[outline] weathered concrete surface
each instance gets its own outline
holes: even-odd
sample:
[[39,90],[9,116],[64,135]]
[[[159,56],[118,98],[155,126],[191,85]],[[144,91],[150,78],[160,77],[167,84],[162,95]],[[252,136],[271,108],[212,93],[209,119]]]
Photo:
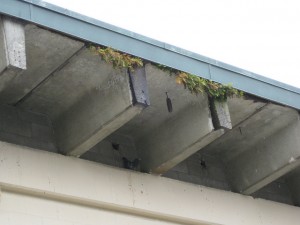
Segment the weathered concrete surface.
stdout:
[[16,107],[2,105],[0,108],[0,140],[12,143],[26,146],[43,150],[51,151],[55,152],[57,151],[55,142],[54,137],[52,125],[50,119],[45,115],[28,111],[25,111]]
[[[230,167],[244,168],[241,162],[238,166],[239,159],[244,157],[260,163],[258,153],[253,153],[264,140],[274,135],[286,126],[291,121],[288,115],[290,109],[262,102],[258,99],[228,99],[228,106],[219,108],[223,116],[224,125],[214,127],[225,127],[230,128],[230,122],[234,128],[221,137],[223,130],[213,131],[207,134],[201,132],[210,126],[201,126],[200,136],[196,140],[200,115],[195,111],[208,110],[206,105],[200,110],[196,109],[206,100],[206,96],[194,96],[174,81],[174,77],[148,64],[145,69],[148,74],[147,78],[150,89],[151,107],[138,114],[143,107],[131,107],[134,100],[140,103],[149,103],[145,90],[145,86],[141,85],[135,86],[141,76],[132,76],[134,91],[130,90],[130,83],[124,71],[120,71],[109,68],[97,56],[91,55],[83,47],[83,43],[57,33],[52,32],[30,24],[26,24],[22,31],[25,36],[26,57],[28,68],[19,74],[13,72],[13,76],[3,76],[4,72],[13,71],[6,69],[0,76],[0,86],[3,85],[3,89],[0,88],[0,104],[17,104],[16,111],[20,112],[17,117],[12,109],[11,114],[0,112],[0,139],[49,151],[57,151],[51,140],[52,130],[46,125],[40,124],[34,120],[27,120],[26,116],[37,118],[41,115],[49,120],[48,115],[54,121],[57,135],[60,141],[61,151],[67,154],[79,155],[86,152],[82,157],[91,160],[115,166],[122,166],[121,154],[112,149],[111,143],[119,140],[126,157],[132,160],[142,155],[144,150],[148,150],[143,160],[151,159],[157,173],[162,173],[172,168],[166,175],[177,177],[176,179],[228,190],[228,186],[219,173],[223,168],[218,163],[208,166],[206,170],[202,169],[199,160],[184,160],[196,151],[208,144],[199,152],[208,157],[222,160],[227,167],[227,174],[230,179],[235,179],[230,171]],[[281,170],[271,174],[259,181],[255,189],[270,182],[294,167],[287,167],[287,170]],[[7,68],[7,53],[4,43],[0,52],[1,56],[0,68]],[[173,105],[173,112],[169,113],[166,106],[166,95],[167,91]],[[154,138],[144,149],[144,141],[147,137]],[[273,196],[274,192],[262,191],[263,195]],[[251,184],[257,184],[249,171]],[[112,138],[117,136],[127,136],[124,140]],[[269,168],[271,164],[266,161],[264,167]],[[275,159],[279,154],[272,152],[271,153]],[[183,123],[185,116],[188,120],[187,125]],[[135,143],[142,143],[137,150]],[[195,128],[196,132],[192,132],[188,127]],[[9,82],[4,81],[4,77],[9,77]],[[155,141],[161,141],[161,147],[155,148],[160,144]],[[13,40],[19,35],[11,35]],[[183,146],[175,144],[178,140]],[[4,33],[2,32],[2,43],[4,39]],[[167,124],[163,130],[159,128]],[[114,105],[124,105],[119,108]],[[164,143],[174,142],[173,145]],[[18,55],[13,59],[20,59]],[[154,154],[150,153],[154,148]],[[230,121],[228,115],[230,110]],[[95,148],[91,147],[96,144]]]
[[267,104],[248,117],[241,122],[236,125],[232,130],[228,130],[228,132],[220,138],[203,149],[206,153],[219,156],[225,164],[239,155],[248,150],[252,148],[260,141],[270,136],[278,131],[284,127],[296,118],[295,110],[289,108],[276,105],[272,104]]
[[[147,80],[151,105],[143,111],[143,113],[137,116],[131,121],[117,131],[119,133],[129,135],[136,141],[145,136],[153,130],[169,119],[175,114],[194,104],[198,104],[205,95],[201,95],[196,96],[190,92],[181,85],[176,84],[174,76],[170,76],[170,74],[161,70],[150,64],[148,64],[144,67],[146,68]],[[230,113],[230,118],[235,122],[245,118],[254,112],[262,104],[254,102],[251,100],[247,100],[232,98],[234,99],[228,99],[228,106]],[[173,112],[170,114],[167,109],[166,102],[166,92],[167,92],[172,102],[173,108]],[[251,105],[251,110],[246,107],[247,105]]]
[[256,192],[251,195],[252,197],[256,198],[260,198],[285,204],[294,205],[292,194],[284,177],[286,176],[284,176],[280,178],[265,186]]
[[26,69],[25,39],[24,24],[16,19],[12,19],[8,17],[0,17],[0,93],[8,85],[10,81],[14,79],[19,73]]
[[[66,64],[54,73],[37,88],[33,92],[20,106],[27,109],[31,109],[38,112],[48,114],[52,120],[56,120],[73,106],[77,104],[81,101],[93,101],[97,102],[97,97],[92,97],[97,95],[102,98],[107,98],[107,104],[102,106],[103,110],[109,103],[116,105],[120,104],[124,101],[126,106],[132,102],[131,97],[128,75],[126,70],[114,70],[111,65],[101,60],[99,56],[93,54],[87,49],[83,49],[69,60],[67,64]],[[121,94],[119,100],[115,102],[109,99],[111,93]],[[111,110],[105,109],[109,112]]]
[[[61,119],[56,122],[56,135],[60,151],[68,155],[79,156],[83,154],[89,150],[94,146],[116,130],[129,121],[143,110],[144,106],[141,105],[129,106],[119,113],[120,108],[109,108],[113,112],[105,112],[101,109],[101,105],[107,103],[102,101],[100,103],[100,97],[98,105],[94,104],[82,105],[75,109],[72,108],[70,112],[65,114]],[[80,110],[82,106],[84,106],[84,110]],[[76,110],[75,114],[73,110]],[[96,112],[99,110],[98,114]]]
[[289,188],[290,189],[294,204],[298,206],[300,206],[300,167],[299,167],[292,172],[286,177],[286,181]]
[[[161,70],[150,64],[146,64],[145,66],[148,89],[150,101],[151,102],[150,107],[147,107],[143,112],[117,131],[119,133],[126,135],[130,134],[135,141],[146,135],[159,126],[165,121],[171,118],[175,114],[186,108],[188,105],[192,105],[203,97],[201,95],[197,96],[193,95],[188,91],[184,89],[182,85],[176,85],[175,78],[168,73]],[[169,113],[167,108],[166,101],[166,92],[167,92],[172,102],[173,108],[173,112]]]
[[299,150],[300,142],[299,138],[300,132],[300,127],[299,116],[296,111],[292,111],[283,115],[277,119],[288,123],[280,129],[274,129],[275,123],[271,125],[275,131],[271,136],[264,137],[251,148],[236,156],[226,163],[227,167],[227,174],[235,191],[238,191],[245,194],[251,194],[287,173],[300,165],[300,148]]
[[267,103],[254,100],[244,98],[240,98],[234,97],[232,98],[228,98],[227,103],[228,101],[228,107],[230,112],[230,116],[232,124],[232,127],[234,127],[238,125],[238,124],[242,122],[249,117],[250,117],[255,114],[258,110],[262,109],[262,107],[266,105],[266,104]]
[[[185,148],[181,149],[182,150],[178,152],[172,151],[173,152],[168,152],[164,151],[161,155],[163,156],[158,160],[159,159],[153,159],[155,160],[149,162],[152,162],[154,167],[148,170],[152,173],[161,174],[162,174],[169,170],[183,161],[198,151],[224,134],[224,130],[222,129],[218,129],[220,130],[212,131],[189,146]],[[151,157],[153,155],[156,153],[151,153]],[[164,160],[165,161],[160,161],[160,159]],[[175,136],[178,133],[174,133]],[[183,133],[179,133],[180,136]]]
[[[40,28],[34,25],[29,24],[25,26],[25,33],[26,45],[26,51],[27,69],[21,73],[20,73],[4,87],[0,89],[0,103],[10,104],[14,104],[21,100],[26,96],[38,85],[53,72],[62,65],[75,53],[83,46],[83,43],[69,38],[65,36]],[[18,52],[23,50],[25,47],[21,47],[16,46]]]
[[26,69],[26,64],[25,43],[25,39],[24,24],[21,22],[15,19],[7,17],[0,17],[1,41],[1,51],[3,51],[6,56],[3,58],[6,58],[6,66],[5,64],[5,60],[1,61],[0,65],[2,66],[15,67],[23,70]]
[[[140,117],[147,125],[148,130],[141,128],[141,132],[145,134],[137,140],[136,144],[141,160],[141,164],[142,170],[154,173],[161,174],[167,171],[193,154],[203,147],[219,137],[224,133],[223,130],[214,131],[210,113],[208,100],[206,95],[202,95],[196,96],[182,89],[168,73],[149,66],[147,66],[146,72],[149,88],[151,106],[148,110],[156,110],[156,116],[146,110]],[[166,91],[172,102],[173,108],[173,112],[169,114],[166,104]]]
[[[121,158],[126,157],[128,160],[133,161],[138,158],[138,155],[136,149],[134,140],[129,136],[122,135],[114,133],[110,135],[102,141],[100,142],[80,157],[80,158],[85,159],[96,162],[121,168],[124,168],[123,159]],[[113,147],[113,144],[118,146],[117,149]],[[136,170],[139,170],[139,166],[138,164]]]
[[0,220],[1,224],[24,224],[24,220],[28,224],[85,224],[95,222],[113,224],[117,223],[140,224],[163,224],[180,224],[197,225],[202,224],[243,225],[267,225],[298,224],[300,217],[300,208],[244,196],[237,194],[186,183],[156,176],[123,170],[89,162],[84,160],[31,149],[1,142],[0,147],[0,185],[1,189]]
[[213,157],[209,155],[203,154],[201,150],[194,154],[168,171],[162,175],[166,177],[182,181],[214,188],[222,190],[230,191],[229,183],[226,177],[224,167],[222,161],[217,157]]
[[0,72],[2,75],[3,71],[4,70],[5,70],[7,66],[7,60],[6,51],[7,53],[6,47],[6,43],[4,29],[3,20],[1,16],[0,19]]
[[136,67],[134,71],[129,71],[130,81],[132,91],[133,101],[135,103],[137,103],[142,104],[146,106],[150,105],[148,89],[148,86],[146,80],[146,70],[144,66],[143,67],[137,68]]
[[163,123],[161,126],[156,129],[150,134],[140,139],[137,143],[137,147],[142,160],[141,162],[142,170],[151,172],[152,173],[162,174],[170,169],[196,152],[222,135],[225,131],[221,130],[213,131],[213,128],[209,114],[208,105],[207,101],[203,100],[200,104],[188,107],[184,110]]
[[227,101],[224,101],[224,102],[211,99],[209,99],[210,108],[212,120],[213,124],[215,129],[225,128],[226,129],[232,129],[232,124],[229,110]]
[[141,112],[144,107],[143,105],[138,105],[134,106],[132,102],[132,94],[130,86],[129,77],[126,70],[114,69],[111,65],[106,63],[87,49],[85,49],[71,59],[65,66],[58,70],[48,79],[44,82],[24,101],[19,106],[49,115],[54,122],[55,134],[60,151],[64,153],[78,156],[87,151],[107,136]]

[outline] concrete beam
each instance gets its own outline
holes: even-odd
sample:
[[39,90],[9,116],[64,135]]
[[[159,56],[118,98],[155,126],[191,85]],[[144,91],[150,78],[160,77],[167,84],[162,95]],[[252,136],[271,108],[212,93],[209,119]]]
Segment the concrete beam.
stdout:
[[26,64],[25,43],[25,35],[24,26],[21,22],[11,18],[7,17],[0,17],[0,91],[4,89],[9,82],[22,71],[26,69]]
[[197,102],[194,102],[171,117],[150,133],[138,140],[137,146],[141,159],[141,169],[148,172],[158,174],[163,174],[173,167],[201,149],[225,133],[223,129],[218,130],[214,130],[214,126],[213,126],[207,98],[206,96],[201,96],[201,98],[199,97]]
[[293,201],[295,205],[300,206],[300,167],[299,167],[296,169],[290,174],[289,175],[286,179],[286,181],[291,192],[292,198]]
[[[300,132],[300,125],[299,116],[296,111],[292,111],[289,115],[291,124],[287,125],[268,137],[265,137],[250,149],[241,153],[228,162],[226,163],[227,169],[227,174],[234,190],[248,195],[253,193],[275,180],[291,171],[300,165],[300,138],[299,140]],[[282,117],[277,119],[283,119]]]
[[36,26],[32,24],[26,24],[25,28],[26,46],[26,59],[27,69],[17,76],[1,91],[0,98],[0,104],[8,104],[19,105],[27,99],[42,82],[48,79],[47,77],[67,63],[70,58],[80,49],[85,45],[83,43],[51,31]]
[[[105,115],[101,112],[93,118],[85,117],[91,113],[84,110],[88,109],[78,111],[74,114],[70,112],[69,117],[66,122],[64,122],[63,126],[58,128],[62,130],[58,133],[61,134],[68,131],[69,135],[64,137],[63,136],[58,139],[59,147],[60,151],[65,154],[74,156],[79,157],[105,138],[129,121],[135,116],[139,114],[143,110],[144,106],[139,105],[133,106],[133,105],[128,107],[118,114],[113,117],[109,115]],[[108,117],[107,120],[99,124],[99,120],[103,120],[103,117]],[[116,109],[110,107],[107,109],[111,109],[117,111]],[[98,107],[103,101],[94,107]],[[84,123],[88,120],[91,120],[91,122]],[[73,124],[77,121],[77,125]],[[64,141],[63,138],[67,138]],[[74,138],[78,137],[79,139]],[[80,106],[77,107],[80,108]],[[91,107],[87,106],[89,108]]]
[[16,224],[40,224],[93,224],[96,220],[101,224],[115,224],[117,220],[119,224],[171,225],[175,224],[198,225],[229,225],[266,225],[299,224],[300,216],[300,211],[299,207],[243,196],[239,194],[214,189],[166,178],[111,167],[89,161],[33,149],[6,143],[0,141],[0,185],[2,193],[0,208],[1,213],[0,223],[9,225]]
[[[137,115],[146,107],[149,101],[146,94],[147,90],[145,71],[144,69],[138,69],[131,75],[140,78],[134,79],[130,79],[130,77],[125,70],[120,74],[115,74],[121,71],[113,69],[110,65],[105,65],[111,69],[104,71],[107,72],[101,75],[104,80],[102,84],[99,84],[99,88],[85,91],[87,93],[58,118],[54,123],[55,131],[59,149],[62,153],[78,157],[86,152],[109,135],[118,129]],[[90,69],[93,76],[94,74],[94,69]],[[141,82],[144,85],[141,89],[140,84]],[[74,71],[74,69],[71,65],[72,71]],[[136,83],[137,79],[140,83]],[[140,91],[137,91],[138,87]]]

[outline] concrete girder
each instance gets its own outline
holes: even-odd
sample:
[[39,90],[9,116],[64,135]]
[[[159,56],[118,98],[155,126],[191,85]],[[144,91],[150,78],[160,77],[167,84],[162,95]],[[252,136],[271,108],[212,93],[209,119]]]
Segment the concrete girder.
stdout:
[[[211,100],[205,94],[196,96],[190,93],[181,86],[176,83],[169,73],[158,69],[151,65],[147,65],[146,69],[151,105],[143,114],[149,120],[151,124],[145,120],[137,120],[141,123],[151,128],[141,136],[137,138],[136,145],[141,161],[141,170],[157,174],[163,174],[224,134],[224,128],[231,129],[231,121],[229,112],[227,102],[223,103]],[[173,105],[173,113],[168,113],[166,105],[166,99],[165,92],[168,92]],[[158,115],[153,113],[153,109],[160,112]]]
[[26,40],[25,44],[26,50],[26,56],[27,68],[17,76],[1,90],[0,99],[0,103],[7,104],[19,104],[27,98],[33,91],[36,88],[56,70],[65,64],[68,60],[71,57],[84,46],[84,43],[50,31],[31,24],[27,24],[24,28]]
[[[142,152],[142,170],[147,171],[153,174],[162,174],[166,172],[174,167],[198,151],[224,134],[224,129],[218,129],[220,130],[213,131],[213,130],[205,135],[196,140],[188,146],[183,147],[181,146],[175,151],[164,151],[168,149],[163,149],[164,146],[168,146],[167,142],[164,143],[166,144],[158,149],[151,145],[152,149],[146,149],[152,152]],[[183,131],[182,132],[178,132],[171,134],[176,136],[179,135],[185,135]],[[152,140],[158,137],[161,133],[157,133],[158,136],[154,136]],[[170,137],[166,137],[165,141]],[[160,153],[159,150],[164,150]]]
[[[157,90],[157,86],[162,84],[171,89],[170,95],[173,100],[174,108],[173,112],[169,113],[165,109],[166,113],[161,112],[160,117],[168,116],[161,123],[136,141],[136,145],[141,159],[141,170],[157,174],[163,174],[207,145],[224,134],[224,128],[231,128],[231,122],[227,104],[211,101],[210,103],[206,95],[202,95],[196,96],[189,93],[182,89],[178,90],[179,87],[171,87],[172,84],[176,85],[174,78],[170,77],[168,73],[148,67],[147,79],[149,84],[149,90],[152,108],[153,107],[166,109],[166,105],[165,96],[158,97],[157,92],[163,90]],[[210,108],[214,108],[214,112],[211,112]],[[213,124],[213,120],[218,122]],[[213,126],[217,123],[217,127]],[[180,108],[178,111],[176,107]]]
[[26,69],[25,39],[24,24],[14,19],[6,17],[0,17],[0,92],[8,85],[10,81],[14,78],[22,71]]
[[[139,114],[144,108],[144,106],[139,104],[135,105],[130,105],[126,108],[119,112],[120,108],[114,108],[112,104],[107,107],[107,110],[111,110],[119,113],[115,115],[104,115],[103,110],[99,110],[99,114],[97,114],[92,117],[87,116],[92,116],[91,113],[94,113],[96,108],[100,109],[102,104],[107,104],[107,101],[103,100],[104,101],[99,101],[99,104],[94,104],[97,103],[93,101],[86,103],[82,103],[85,108],[80,111],[81,105],[80,103],[74,110],[77,112],[70,112],[63,116],[64,119],[59,120],[56,124],[56,135],[59,148],[60,151],[65,154],[74,156],[79,157],[122,126],[129,121],[135,116]],[[90,120],[90,122],[86,122],[86,120]]]
[[[258,108],[250,114],[246,114],[243,120],[239,118],[240,122],[234,122],[234,128],[227,131],[225,135],[215,141],[206,147],[203,152],[219,157],[226,165],[239,155],[248,150],[253,148],[258,142],[270,136],[290,123],[295,119],[295,110],[285,107],[268,103]],[[232,114],[231,112],[233,120],[235,118],[234,112],[239,109],[235,106],[235,110]],[[244,103],[241,107],[244,107]]]
[[[80,52],[77,56],[72,58],[69,63],[58,71],[49,79],[33,92],[31,96],[21,106],[29,108],[34,108],[41,113],[48,113],[54,122],[54,130],[59,150],[66,155],[80,156],[106,137],[122,126],[142,111],[148,103],[144,68],[136,69],[131,76],[136,78],[131,80],[126,69],[115,69],[109,64],[101,60],[98,56],[94,55],[87,49]],[[138,90],[139,83],[143,83],[144,86]]]
[[[230,157],[231,159],[226,162],[227,172],[228,177],[234,190],[248,195],[252,194],[268,184],[291,171],[300,165],[300,148],[299,150],[300,142],[299,138],[300,132],[300,122],[298,113],[294,110],[291,109],[287,111],[279,118],[277,120],[282,122],[286,122],[285,126],[275,131],[272,135],[263,137],[254,145],[234,157]],[[275,128],[277,124],[273,124]]]

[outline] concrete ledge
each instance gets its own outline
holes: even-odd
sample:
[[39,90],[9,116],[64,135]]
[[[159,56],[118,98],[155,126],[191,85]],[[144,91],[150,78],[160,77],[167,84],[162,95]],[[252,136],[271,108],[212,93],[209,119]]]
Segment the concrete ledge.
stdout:
[[[32,199],[36,196],[41,199],[47,199],[57,204],[62,201],[75,205],[84,205],[105,210],[117,216],[121,213],[170,222],[195,225],[205,224],[258,225],[268,225],[297,224],[300,218],[300,208],[253,198],[232,193],[190,184],[169,179],[110,167],[90,162],[84,160],[36,150],[1,142],[0,143],[0,185],[5,197],[7,192],[15,192],[25,196],[24,201]],[[11,202],[6,204],[9,198],[1,199],[0,208],[4,216],[10,213],[17,213],[12,209],[21,205]],[[48,206],[48,212],[57,208]],[[33,211],[36,216],[43,210]],[[75,216],[71,212],[70,219]],[[22,210],[29,210],[27,206]],[[23,213],[19,208],[18,212]]]

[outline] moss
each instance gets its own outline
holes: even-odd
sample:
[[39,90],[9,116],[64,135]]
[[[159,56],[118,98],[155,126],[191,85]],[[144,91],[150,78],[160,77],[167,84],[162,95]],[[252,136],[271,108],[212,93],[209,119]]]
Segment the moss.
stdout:
[[[225,85],[187,73],[159,64],[152,63],[153,65],[162,70],[167,71],[172,75],[175,75],[175,79],[177,84],[181,84],[193,94],[207,93],[208,97],[214,99],[218,101],[226,101],[228,97],[236,96],[241,97],[243,96],[243,92],[238,90],[234,88],[229,84]],[[135,68],[142,67],[144,63],[142,59],[133,56],[125,53],[120,52],[108,47],[98,46],[90,44],[87,44],[88,48],[95,54],[100,56],[102,60],[113,65],[114,68],[125,68],[133,72]]]
[[187,73],[161,65],[157,65],[153,64],[158,68],[161,69],[170,73],[170,75],[175,75],[176,83],[181,84],[192,93],[197,95],[197,94],[206,92],[208,96],[209,97],[218,101],[226,101],[228,97],[232,97],[234,96],[241,97],[243,96],[243,92],[233,88],[231,84],[225,85],[206,79],[202,78],[196,75],[194,75]]
[[119,52],[111,48],[107,47],[97,46],[89,44],[88,47],[92,52],[101,57],[101,59],[108,63],[112,64],[114,68],[126,68],[130,70],[130,71],[134,71],[134,68],[141,67],[143,66],[143,62],[141,58],[134,57],[128,54]]

